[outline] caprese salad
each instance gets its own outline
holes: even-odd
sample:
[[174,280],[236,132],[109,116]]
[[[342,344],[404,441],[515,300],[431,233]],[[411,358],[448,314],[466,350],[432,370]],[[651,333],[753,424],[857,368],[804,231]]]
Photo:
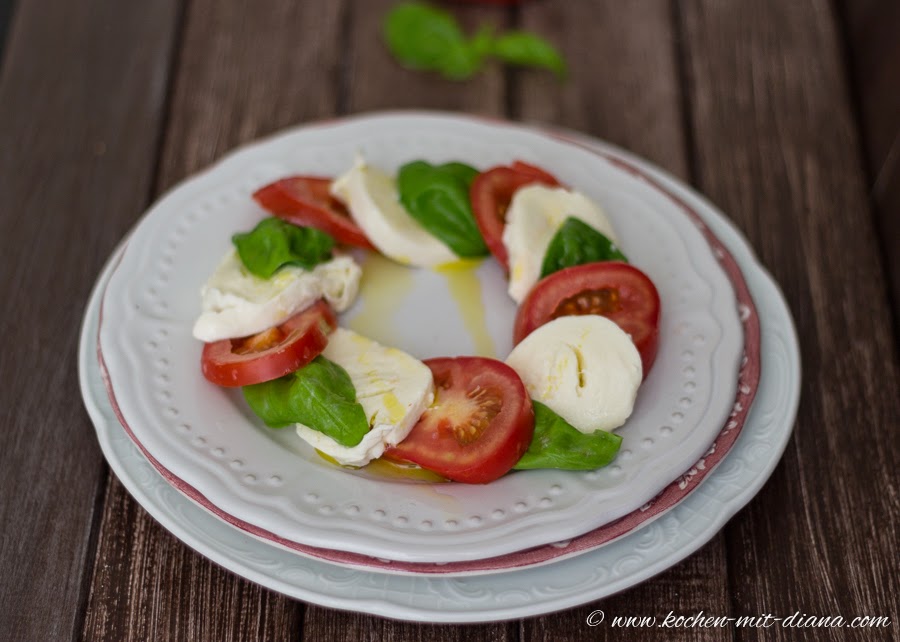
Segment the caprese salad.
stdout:
[[[219,386],[241,387],[248,406],[271,428],[295,427],[297,434],[324,456],[340,465],[362,467],[379,458],[427,469],[447,480],[486,484],[515,469],[554,468],[589,471],[609,464],[616,456],[622,438],[612,432],[629,419],[640,384],[652,366],[657,351],[660,300],[652,281],[622,255],[614,229],[599,205],[539,167],[520,162],[479,171],[463,163],[409,162],[394,177],[360,159],[340,177],[290,176],[261,188],[253,197],[270,214],[252,230],[234,235],[232,246],[201,291],[202,309],[192,334],[203,342],[202,373]],[[361,269],[345,246],[362,247],[409,266],[432,268],[464,258],[493,255],[509,275],[508,294],[520,305],[513,330],[515,347],[504,361],[474,356],[423,360],[339,326],[336,314],[350,306],[358,293]]]

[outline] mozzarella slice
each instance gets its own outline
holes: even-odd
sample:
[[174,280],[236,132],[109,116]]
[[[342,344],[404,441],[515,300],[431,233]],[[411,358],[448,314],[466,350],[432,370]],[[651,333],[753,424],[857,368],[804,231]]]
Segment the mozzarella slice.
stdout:
[[575,217],[610,238],[614,243],[618,242],[609,220],[599,206],[582,194],[559,187],[549,187],[542,185],[531,185],[520,189],[515,193],[508,210],[502,240],[509,256],[510,277],[508,292],[517,303],[521,303],[530,290],[539,279],[542,265],[549,243],[567,218]]
[[588,434],[600,429],[609,431],[623,425],[632,412],[636,394],[642,380],[642,366],[640,355],[628,334],[607,318],[595,315],[560,317],[538,328],[516,346],[506,361],[521,377],[532,399],[542,402],[580,431]]
[[352,303],[358,293],[361,269],[350,256],[340,256],[318,265],[311,271],[295,266],[285,266],[267,280],[250,273],[242,263],[235,248],[228,252],[207,282],[201,289],[202,311],[193,328],[193,336],[202,341],[209,342],[252,335],[283,322],[324,296],[337,311],[343,311]]
[[344,255],[335,257],[330,261],[319,264],[313,269],[313,275],[319,280],[322,294],[328,303],[338,312],[343,312],[354,302],[359,291],[359,286],[362,272],[360,267],[351,256]]
[[400,202],[395,180],[381,171],[366,164],[364,160],[358,157],[353,168],[333,182],[331,192],[346,204],[353,219],[382,254],[400,263],[417,266],[430,267],[454,261],[459,259],[450,249],[421,226],[405,209]]
[[385,347],[348,329],[338,328],[329,336],[329,343],[321,355],[346,369],[356,390],[357,399],[362,406],[372,428],[355,447],[345,447],[326,435],[302,424],[296,426],[297,434],[314,447],[343,465],[362,466],[381,456],[386,448],[397,444],[405,438],[434,399],[433,377],[430,369],[423,363],[398,349]]

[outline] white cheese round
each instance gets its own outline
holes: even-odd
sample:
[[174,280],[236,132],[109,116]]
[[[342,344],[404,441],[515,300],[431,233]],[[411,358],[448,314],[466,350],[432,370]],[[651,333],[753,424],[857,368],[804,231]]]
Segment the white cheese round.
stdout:
[[381,171],[366,164],[362,158],[358,158],[353,168],[333,182],[331,189],[334,196],[345,203],[353,219],[372,243],[382,254],[402,264],[424,267],[431,267],[459,260],[457,256],[444,244],[421,226],[405,209],[400,202],[395,180]]
[[602,209],[583,194],[558,187],[550,187],[542,185],[530,185],[516,191],[508,210],[502,240],[509,256],[509,294],[517,303],[521,303],[540,277],[542,265],[549,243],[567,218],[572,217],[579,219],[617,244],[617,239],[610,223]]
[[209,342],[252,335],[282,323],[324,296],[337,311],[343,311],[352,303],[358,293],[361,269],[350,256],[340,256],[318,265],[311,271],[295,266],[286,266],[280,269],[269,279],[264,279],[250,273],[242,263],[236,249],[230,249],[201,291],[202,311],[193,328],[193,336],[201,341]]
[[600,429],[608,431],[623,425],[632,412],[637,392],[642,380],[642,367],[640,355],[628,334],[607,318],[595,315],[560,317],[538,328],[516,346],[506,361],[521,377],[532,399],[544,403],[580,431],[588,434]]

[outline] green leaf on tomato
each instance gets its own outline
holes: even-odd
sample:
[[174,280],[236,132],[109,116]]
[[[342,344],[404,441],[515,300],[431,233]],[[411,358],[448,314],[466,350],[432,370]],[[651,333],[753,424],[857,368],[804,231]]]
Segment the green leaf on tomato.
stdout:
[[535,420],[534,435],[528,449],[513,469],[521,470],[553,468],[567,470],[593,470],[607,465],[613,461],[620,447],[622,438],[615,434],[600,430],[587,434],[580,432],[547,406],[537,401],[533,401]]
[[488,251],[474,218],[468,191],[478,171],[470,166],[456,162],[439,165],[432,165],[424,161],[415,161],[400,167],[397,182],[401,202],[410,215],[430,233],[441,241],[459,257],[479,257],[487,255]]
[[335,240],[326,233],[314,228],[296,226],[278,218],[267,218],[260,222],[251,232],[235,234],[232,239],[242,262],[249,272],[261,278],[270,278],[277,270],[286,265],[295,265],[308,269],[331,258]]
[[627,262],[626,258],[612,241],[606,236],[575,217],[568,217],[557,231],[549,244],[542,263],[541,278],[568,267],[603,261],[618,261]]
[[320,355],[298,371],[275,380],[243,387],[243,394],[249,406],[270,428],[281,428],[293,424],[299,423],[323,433],[345,447],[357,446],[371,427],[362,406],[357,400],[356,391],[348,374],[343,368]]

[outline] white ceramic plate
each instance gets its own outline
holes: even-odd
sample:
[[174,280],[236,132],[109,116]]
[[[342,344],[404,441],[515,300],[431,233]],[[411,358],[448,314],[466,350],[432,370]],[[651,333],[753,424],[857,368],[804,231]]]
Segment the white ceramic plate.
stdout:
[[[760,330],[758,312],[739,266],[728,250],[689,205],[649,175],[620,155],[604,151],[605,156],[664,194],[683,211],[701,230],[717,260],[728,275],[735,290],[740,319],[744,328],[744,345],[733,408],[727,421],[705,454],[687,472],[671,483],[649,502],[625,516],[572,539],[494,557],[447,563],[407,562],[374,557],[332,549],[323,549],[269,537],[265,539],[307,556],[354,568],[384,572],[412,574],[469,575],[481,573],[494,573],[535,566],[595,549],[629,533],[665,513],[694,491],[725,457],[735,442],[746,420],[758,387],[760,371]],[[184,488],[183,483],[157,462],[153,462],[163,476],[203,506],[218,514],[217,509],[191,488]],[[396,277],[407,278],[407,271],[382,259],[378,265],[395,273],[387,282],[395,283]],[[254,535],[253,527],[224,515],[225,520]],[[626,459],[632,453],[622,450],[621,456]],[[686,383],[685,388],[693,387],[691,383]]]
[[[104,296],[100,346],[121,417],[150,457],[171,473],[170,481],[232,523],[239,523],[266,538],[410,562],[455,562],[495,556],[578,536],[638,509],[699,460],[727,420],[734,401],[743,336],[733,290],[699,229],[674,203],[620,166],[577,146],[522,127],[455,116],[390,113],[294,130],[241,150],[172,191],[151,209],[134,231]],[[635,412],[622,430],[624,456],[605,469],[586,473],[532,471],[510,475],[487,486],[410,484],[352,474],[323,462],[290,431],[272,431],[252,416],[237,394],[206,383],[198,368],[201,345],[189,336],[199,308],[199,288],[228,247],[232,232],[251,228],[264,214],[249,197],[255,188],[289,173],[339,174],[359,149],[375,164],[391,171],[409,159],[462,160],[483,167],[519,159],[542,165],[604,205],[632,262],[650,275],[661,293],[663,312],[659,357],[640,393]],[[381,341],[423,357],[493,351],[501,358],[508,354],[514,306],[506,296],[503,274],[488,260],[467,287],[480,289],[482,320],[467,319],[453,297],[454,284],[436,272],[409,270],[406,287],[385,306],[383,282],[363,291],[360,303],[341,319]],[[487,327],[488,339],[468,331],[474,326]]]
[[692,495],[657,521],[609,545],[574,558],[533,569],[466,578],[410,577],[351,570],[304,558],[251,537],[213,517],[177,492],[156,472],[122,430],[109,403],[96,361],[96,339],[100,294],[112,270],[108,265],[94,290],[86,312],[79,350],[79,375],[85,404],[95,425],[100,445],[115,474],[140,504],[179,539],[218,564],[250,580],[295,598],[329,607],[365,612],[392,618],[431,622],[481,622],[534,616],[583,604],[622,591],[672,566],[700,548],[759,491],[775,467],[790,436],[799,398],[800,366],[796,334],[786,304],[773,281],[756,262],[744,240],[709,203],[658,170],[632,157],[631,159],[695,208],[736,257],[748,282],[760,314],[764,368],[758,394],[747,423],[729,456]]

